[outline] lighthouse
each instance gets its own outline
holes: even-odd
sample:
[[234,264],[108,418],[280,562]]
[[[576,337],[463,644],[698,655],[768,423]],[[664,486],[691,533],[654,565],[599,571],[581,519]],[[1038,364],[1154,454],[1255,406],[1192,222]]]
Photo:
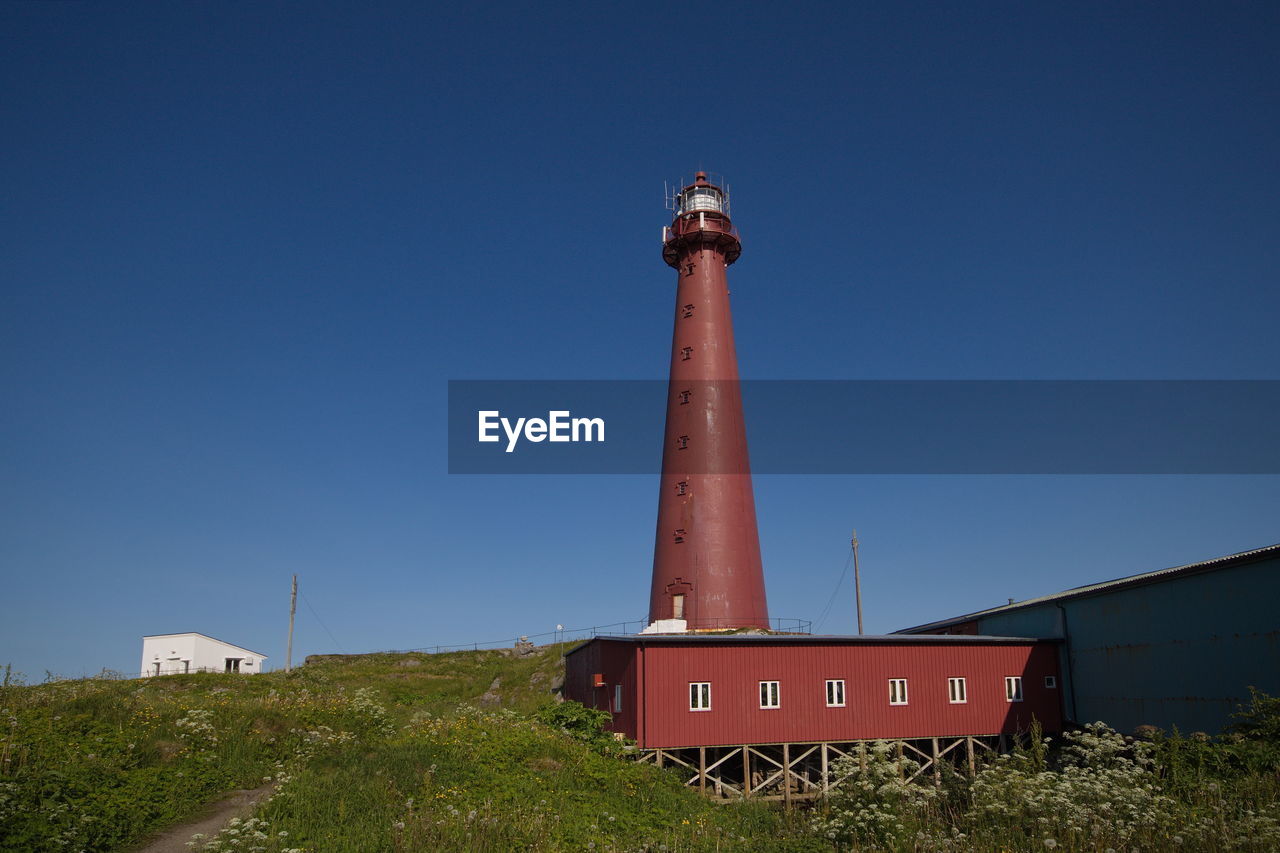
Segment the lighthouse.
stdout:
[[730,307],[727,270],[741,255],[741,243],[730,219],[726,192],[698,171],[692,184],[683,187],[673,196],[674,221],[663,230],[663,259],[677,274],[674,322],[648,628],[645,634],[769,627],[757,524]]
[[770,631],[727,286],[727,268],[739,258],[742,246],[730,219],[727,193],[702,172],[672,195],[674,218],[663,230],[663,258],[677,273],[670,371],[648,626],[638,634],[594,637],[566,652],[564,697],[602,712],[607,728],[635,741],[641,760],[675,764],[694,774],[685,784],[712,796],[797,798],[823,795],[843,781],[834,759],[857,754],[875,741],[891,741],[899,755],[911,751],[938,780],[947,761],[973,772],[977,750],[1004,750],[1011,736],[1037,724],[1046,732],[1062,731],[1063,717],[1059,640],[965,634],[950,636],[830,636]]

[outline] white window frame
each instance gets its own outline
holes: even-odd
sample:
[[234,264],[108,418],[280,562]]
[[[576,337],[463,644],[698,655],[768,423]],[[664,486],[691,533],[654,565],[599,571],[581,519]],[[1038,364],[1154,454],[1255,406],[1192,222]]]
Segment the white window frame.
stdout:
[[689,711],[711,711],[711,682],[689,682]]
[[1057,679],[1055,675],[1048,675],[1044,677],[1044,685],[1046,689],[1057,689]]
[[891,678],[889,681],[889,705],[904,706],[909,704],[908,689],[908,679],[904,678]]
[[1005,697],[1007,702],[1020,702],[1024,699],[1022,680],[1022,676],[1005,676]]
[[948,677],[948,695],[950,704],[967,704],[967,683],[965,677]]
[[828,679],[826,682],[826,707],[846,707],[845,683],[843,679]]
[[613,707],[613,714],[621,713],[623,709],[623,684],[615,684]]
[[779,681],[759,681],[759,691],[760,709],[780,709],[780,688]]

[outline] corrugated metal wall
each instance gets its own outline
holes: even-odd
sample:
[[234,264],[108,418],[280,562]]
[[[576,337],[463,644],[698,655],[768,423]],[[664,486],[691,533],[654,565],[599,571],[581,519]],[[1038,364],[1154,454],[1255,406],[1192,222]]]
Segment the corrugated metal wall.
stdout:
[[1179,576],[1153,583],[981,617],[980,632],[989,635],[1066,637],[1064,673],[1068,716],[1083,722],[1100,720],[1125,733],[1143,724],[1190,731],[1220,732],[1239,703],[1247,701],[1249,686],[1280,696],[1280,559],[1274,558],[1202,573]]

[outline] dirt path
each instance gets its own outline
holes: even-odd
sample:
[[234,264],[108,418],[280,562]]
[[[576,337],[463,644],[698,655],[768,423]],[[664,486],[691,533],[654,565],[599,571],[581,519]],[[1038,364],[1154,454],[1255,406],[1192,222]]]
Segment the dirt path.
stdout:
[[233,817],[245,818],[249,816],[257,804],[271,792],[274,786],[269,784],[256,789],[235,791],[213,804],[199,817],[189,822],[168,829],[135,849],[135,853],[190,853],[191,848],[185,846],[193,834],[202,833],[208,838],[214,837]]

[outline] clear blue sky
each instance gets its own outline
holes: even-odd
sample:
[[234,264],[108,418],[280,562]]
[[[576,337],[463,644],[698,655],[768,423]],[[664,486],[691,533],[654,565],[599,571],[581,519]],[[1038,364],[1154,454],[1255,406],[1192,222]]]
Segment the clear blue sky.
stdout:
[[[294,654],[428,646],[640,618],[646,610],[658,481],[651,477],[450,477],[446,472],[446,380],[665,377],[674,276],[660,261],[661,183],[703,167],[729,175],[746,251],[731,273],[742,375],[752,378],[1280,379],[1280,138],[1280,7],[1273,3],[831,4],[15,3],[0,5],[0,392],[0,570],[5,578],[0,658],[33,677],[137,667],[142,634],[198,630],[283,659],[290,573],[298,572],[304,593]],[[861,534],[868,630],[886,631],[1002,602],[1280,541],[1280,477],[806,477],[763,476],[756,487],[772,613],[816,618],[832,593],[855,525]],[[848,595],[824,629],[852,629]]]

